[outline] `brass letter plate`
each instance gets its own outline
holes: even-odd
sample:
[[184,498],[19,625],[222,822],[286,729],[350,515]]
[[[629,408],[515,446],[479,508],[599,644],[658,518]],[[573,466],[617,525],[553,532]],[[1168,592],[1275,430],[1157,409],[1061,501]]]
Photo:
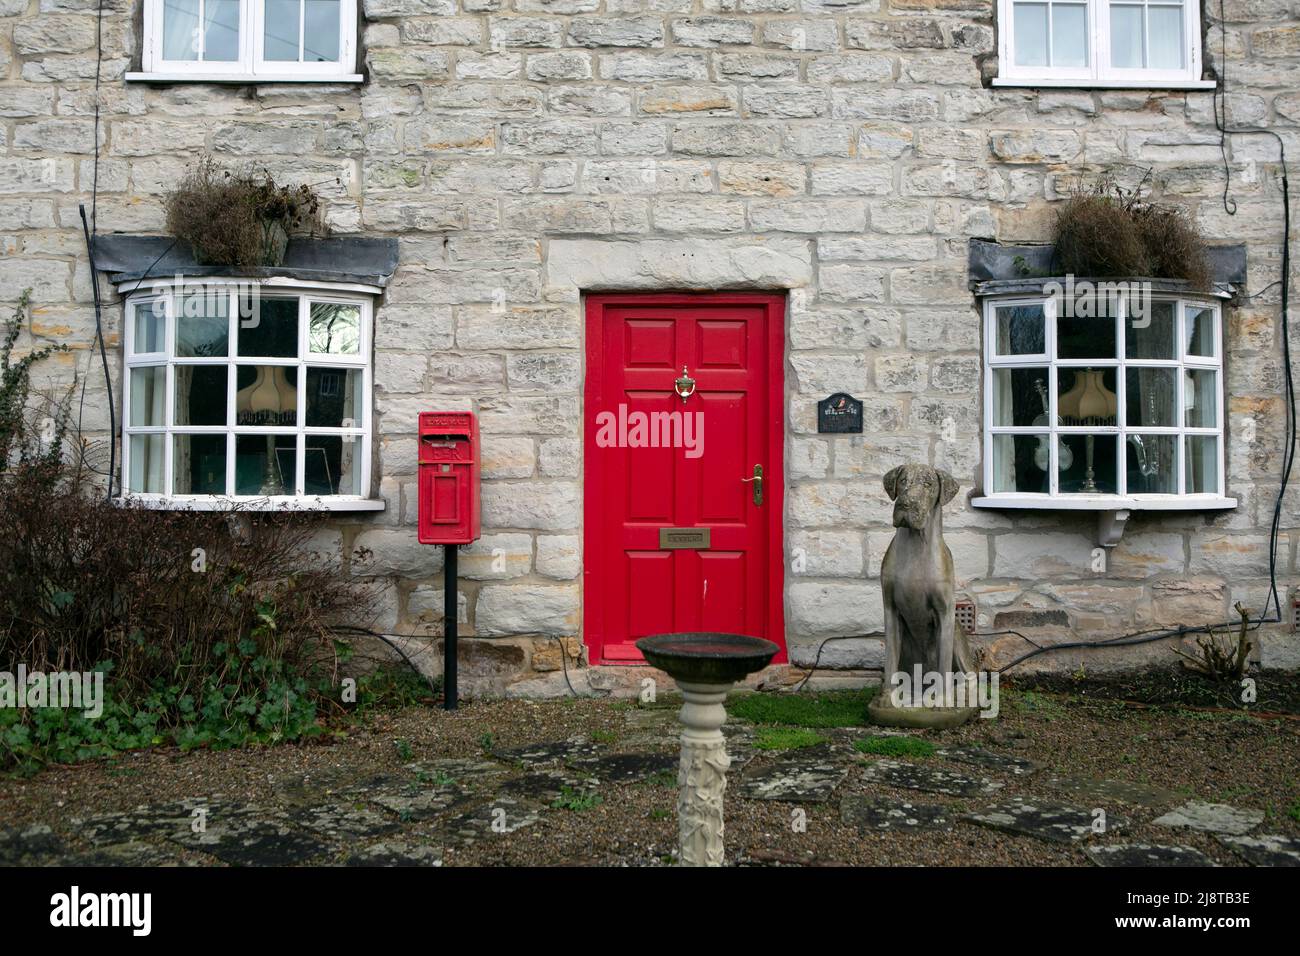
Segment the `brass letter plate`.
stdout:
[[659,544],[661,549],[709,549],[711,528],[676,528],[666,527],[659,529]]

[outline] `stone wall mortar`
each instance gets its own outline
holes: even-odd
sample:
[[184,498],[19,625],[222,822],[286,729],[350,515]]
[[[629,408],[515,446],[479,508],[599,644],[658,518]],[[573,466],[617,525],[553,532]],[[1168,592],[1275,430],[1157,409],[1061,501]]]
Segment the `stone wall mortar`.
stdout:
[[[484,426],[484,539],[462,558],[465,630],[502,646],[493,687],[554,666],[555,638],[580,634],[582,326],[576,275],[633,288],[789,288],[787,438],[788,641],[802,659],[823,637],[861,634],[879,627],[879,563],[892,531],[880,476],[896,463],[923,459],[951,470],[963,487],[946,520],[962,589],[978,602],[983,629],[1016,612],[1065,611],[1072,630],[1101,638],[1139,627],[1228,618],[1234,599],[1259,609],[1267,589],[1265,550],[1283,434],[1277,288],[1228,311],[1228,490],[1242,505],[1225,514],[1135,514],[1105,572],[1092,571],[1093,519],[1064,513],[983,513],[964,505],[981,469],[979,315],[965,279],[968,239],[1047,240],[1054,207],[1076,178],[1112,166],[1134,183],[1150,168],[1157,193],[1188,208],[1212,239],[1247,243],[1252,292],[1278,280],[1281,201],[1276,150],[1267,137],[1233,137],[1225,148],[1238,215],[1224,213],[1222,160],[1210,92],[991,89],[983,84],[996,68],[993,0],[363,0],[364,85],[147,85],[123,81],[139,49],[137,2],[105,3],[98,136],[94,127],[95,5],[84,0],[0,0],[0,303],[34,287],[33,336],[74,347],[44,366],[56,380],[79,370],[87,389],[85,431],[107,438],[104,387],[91,361],[94,320],[77,204],[89,201],[98,144],[98,228],[138,234],[163,231],[162,193],[202,151],[265,168],[283,182],[317,184],[335,232],[398,236],[402,263],[376,314],[376,492],[389,503],[383,515],[339,518],[343,550],[378,544],[388,588],[383,630],[427,637],[439,631],[438,557],[413,545],[415,412],[431,407],[474,407]],[[1300,156],[1300,3],[1225,1],[1230,121],[1275,128]],[[859,438],[816,435],[815,400],[841,388],[864,397],[873,431]],[[1279,584],[1288,594],[1295,580],[1300,491],[1284,502]],[[686,273],[661,250],[693,248],[710,260]],[[108,308],[110,356],[119,367],[120,309]],[[1207,64],[1219,62],[1219,25],[1209,17]]]

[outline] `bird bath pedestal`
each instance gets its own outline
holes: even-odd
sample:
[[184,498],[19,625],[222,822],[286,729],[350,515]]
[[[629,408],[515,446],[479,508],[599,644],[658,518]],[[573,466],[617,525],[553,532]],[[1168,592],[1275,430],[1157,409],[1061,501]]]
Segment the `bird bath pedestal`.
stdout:
[[721,866],[723,862],[723,800],[729,763],[725,740],[720,730],[727,716],[723,705],[728,691],[737,681],[767,665],[780,648],[770,641],[742,635],[701,632],[653,635],[635,642],[649,663],[670,674],[685,697],[679,716],[682,727],[678,781],[679,863],[686,866]]

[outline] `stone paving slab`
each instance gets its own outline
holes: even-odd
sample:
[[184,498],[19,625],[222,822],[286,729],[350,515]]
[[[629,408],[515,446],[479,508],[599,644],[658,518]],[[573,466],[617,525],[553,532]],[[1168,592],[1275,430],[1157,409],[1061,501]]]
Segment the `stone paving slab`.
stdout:
[[168,836],[169,840],[183,846],[208,853],[232,865],[241,866],[275,866],[299,864],[315,861],[329,853],[330,848],[325,842],[288,826],[268,820],[251,820],[242,825],[216,829],[210,828],[205,832]]
[[1085,852],[1095,864],[1105,867],[1196,867],[1219,865],[1202,852],[1194,848],[1179,846],[1140,844],[1127,844],[1090,847],[1085,848]]
[[1264,821],[1264,811],[1237,808],[1224,804],[1216,804],[1197,801],[1191,801],[1154,820],[1156,825],[1174,828],[1188,828],[1226,835],[1244,835]]
[[0,866],[29,866],[55,864],[65,852],[64,844],[48,825],[36,824],[24,827],[12,827],[0,830]]
[[539,766],[598,756],[602,753],[602,747],[584,738],[575,738],[569,740],[544,742],[513,748],[493,751],[493,756],[499,760],[531,766]]
[[403,767],[421,782],[431,782],[441,786],[454,784],[463,787],[484,789],[492,787],[512,774],[510,769],[493,760],[469,758],[450,758],[413,762]]
[[1051,777],[1045,783],[1047,788],[1076,798],[1096,806],[1106,806],[1118,803],[1155,810],[1167,808],[1184,799],[1184,795],[1173,791],[1149,785],[1127,781],[1075,776]]
[[676,754],[623,753],[570,761],[569,767],[590,774],[602,782],[623,783],[643,781],[666,774],[676,777],[680,756]]
[[426,866],[441,867],[443,862],[443,851],[439,848],[402,842],[387,842],[376,844],[359,851],[351,856],[345,863],[350,867],[415,867]]
[[1234,835],[1221,835],[1217,839],[1254,866],[1266,866],[1300,867],[1300,839],[1275,834],[1261,835],[1254,836]]
[[[1043,802],[1025,798],[1016,798],[980,811],[963,814],[961,820],[1016,834],[1029,836],[1053,842],[1070,844],[1098,835],[1093,831],[1094,822],[1098,819],[1090,809],[1066,805]],[[1124,827],[1127,821],[1111,813],[1106,813],[1105,833],[1111,833]]]
[[859,830],[891,831],[950,830],[957,818],[951,807],[939,804],[929,804],[875,797],[859,794],[845,794],[841,801],[841,821],[847,825],[856,826]]
[[495,792],[497,796],[528,801],[537,801],[548,805],[566,792],[592,788],[600,782],[565,767],[540,767],[504,782]]
[[935,754],[943,758],[1017,776],[1034,773],[1042,769],[1042,765],[1021,757],[994,752],[978,747],[953,747],[936,750]]
[[316,833],[335,843],[349,842],[358,837],[378,836],[398,828],[399,824],[387,815],[362,803],[333,803],[304,808],[292,811],[290,817],[293,823],[312,833]]
[[498,796],[489,802],[460,813],[446,820],[439,828],[444,843],[451,845],[468,845],[483,839],[505,835],[535,824],[541,819],[542,807],[529,801]]
[[367,796],[370,802],[397,815],[402,822],[426,820],[437,816],[470,802],[474,799],[473,794],[454,784],[440,786],[433,784],[408,784],[374,791]]
[[823,802],[829,800],[834,790],[848,773],[848,767],[833,758],[828,748],[821,746],[794,751],[791,755],[773,760],[755,760],[750,762],[740,776],[736,790],[741,797],[789,802]]
[[877,759],[866,764],[864,768],[864,779],[888,786],[952,796],[987,796],[1001,788],[1004,784],[981,777],[969,776],[953,771],[923,764],[887,759]]

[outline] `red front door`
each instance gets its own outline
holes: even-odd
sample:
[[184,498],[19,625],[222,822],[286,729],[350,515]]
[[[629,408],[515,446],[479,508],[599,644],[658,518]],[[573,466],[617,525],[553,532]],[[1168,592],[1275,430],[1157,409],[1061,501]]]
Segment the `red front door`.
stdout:
[[[728,294],[596,294],[587,299],[587,359],[585,401],[585,487],[584,632],[592,662],[633,663],[643,660],[633,642],[650,633],[705,630],[739,633],[768,638],[783,646],[775,661],[784,662],[782,517],[784,296],[732,292]],[[761,495],[752,480],[761,468]]]

